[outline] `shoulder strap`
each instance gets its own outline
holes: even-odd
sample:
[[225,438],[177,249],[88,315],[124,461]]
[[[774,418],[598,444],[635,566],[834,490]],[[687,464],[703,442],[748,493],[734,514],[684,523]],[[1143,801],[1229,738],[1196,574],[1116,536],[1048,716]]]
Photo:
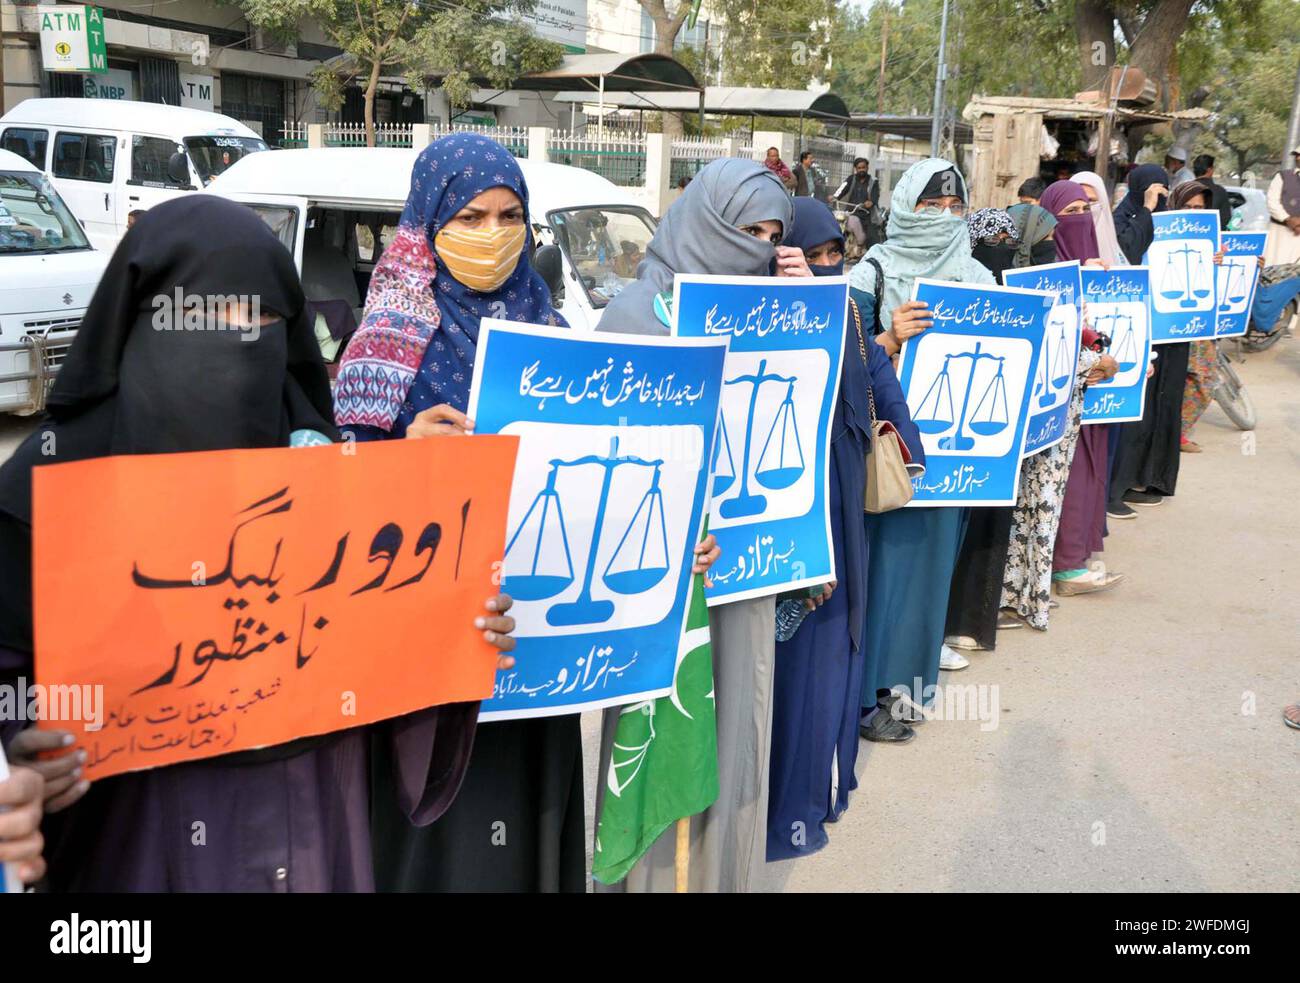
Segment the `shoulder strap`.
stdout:
[[867,374],[867,389],[870,417],[873,428],[877,420],[873,389],[870,376],[869,363],[861,322],[860,311],[856,302],[850,298],[849,302],[856,328],[860,354]]

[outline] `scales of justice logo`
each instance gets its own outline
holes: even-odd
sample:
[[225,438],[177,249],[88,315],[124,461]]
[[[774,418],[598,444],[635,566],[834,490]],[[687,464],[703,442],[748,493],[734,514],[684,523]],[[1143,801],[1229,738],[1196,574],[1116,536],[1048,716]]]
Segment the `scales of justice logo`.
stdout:
[[1019,413],[1033,346],[1026,340],[1011,338],[984,338],[976,340],[946,336],[921,337],[909,389],[914,392],[928,379],[921,398],[913,411],[913,421],[921,433],[927,454],[958,454],[998,457],[1008,453]]
[[1073,368],[1078,362],[1077,307],[1071,302],[1063,301],[1054,305],[1048,317],[1033,394],[1036,399],[1040,411],[1054,408],[1068,401],[1072,390]]
[[732,353],[723,383],[722,405],[711,470],[714,530],[754,519],[775,520],[804,515],[811,509],[815,494],[814,480],[818,409],[829,371],[829,357],[820,349],[778,352],[784,371],[774,371],[771,358],[754,353]]
[[1213,264],[1213,252],[1209,241],[1201,240],[1192,242],[1181,242],[1154,243],[1150,248],[1150,264],[1153,270],[1154,306],[1159,313],[1207,312],[1213,309],[1214,280],[1211,271]]
[[1245,312],[1247,299],[1253,282],[1253,273],[1258,267],[1257,258],[1251,254],[1241,256],[1225,256],[1218,268],[1217,281],[1219,301],[1218,314],[1240,314]]
[[1126,388],[1136,383],[1135,371],[1139,368],[1140,356],[1145,349],[1148,330],[1146,304],[1134,302],[1115,302],[1090,305],[1093,329],[1111,338],[1109,353],[1116,360],[1118,371],[1114,377],[1090,384],[1095,387]]
[[[520,423],[502,430],[521,434],[518,474],[538,475],[542,486],[531,496],[513,496],[507,534],[503,589],[515,599],[520,635],[542,633],[543,625],[582,632],[608,626],[624,628],[655,624],[669,613],[675,596],[703,450],[702,432],[695,426],[651,427],[577,427],[570,425]],[[554,456],[556,447],[574,448],[571,454]],[[517,515],[515,497],[528,502]]]

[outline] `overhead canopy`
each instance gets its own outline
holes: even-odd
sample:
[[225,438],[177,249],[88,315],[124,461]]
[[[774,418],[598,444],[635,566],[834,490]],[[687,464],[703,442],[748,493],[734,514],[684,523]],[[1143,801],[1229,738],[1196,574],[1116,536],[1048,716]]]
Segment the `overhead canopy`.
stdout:
[[[848,107],[839,96],[829,92],[819,94],[805,90],[744,87],[711,87],[704,90],[704,112],[711,114],[797,118],[804,117],[843,122],[849,119]],[[626,108],[675,112],[697,112],[700,108],[696,93],[627,91],[610,96],[607,88],[604,104]],[[589,92],[562,92],[555,97],[558,102],[583,103],[592,101]]]
[[688,68],[670,56],[662,54],[644,54],[629,56],[616,53],[567,55],[556,69],[523,75],[512,83],[511,88],[521,90],[562,92],[575,89],[610,92],[648,91],[666,93],[681,93],[693,106],[698,107],[699,83]]
[[[850,118],[850,126],[867,131],[899,136],[911,140],[916,140],[926,143],[930,142],[933,117],[928,115],[901,115],[866,113],[853,113]],[[957,121],[953,138],[955,144],[959,146],[973,142],[973,127],[968,123]]]

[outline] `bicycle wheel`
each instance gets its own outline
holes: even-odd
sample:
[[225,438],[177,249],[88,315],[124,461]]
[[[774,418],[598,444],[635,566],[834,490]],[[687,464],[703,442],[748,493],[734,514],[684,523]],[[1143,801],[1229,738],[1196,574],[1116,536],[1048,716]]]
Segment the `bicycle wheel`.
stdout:
[[1256,412],[1249,394],[1236,371],[1223,353],[1219,352],[1217,356],[1219,379],[1213,394],[1221,409],[1238,428],[1245,431],[1253,430],[1257,424]]

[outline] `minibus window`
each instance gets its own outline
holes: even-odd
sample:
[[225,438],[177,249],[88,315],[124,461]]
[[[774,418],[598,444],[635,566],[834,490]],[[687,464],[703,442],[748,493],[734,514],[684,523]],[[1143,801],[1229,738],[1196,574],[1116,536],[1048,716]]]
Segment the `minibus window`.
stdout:
[[59,132],[55,139],[52,171],[55,177],[106,183],[112,183],[116,137],[105,135]]
[[45,160],[48,138],[47,130],[13,127],[8,127],[0,138],[0,149],[12,152],[23,158],[40,170],[46,170]]

